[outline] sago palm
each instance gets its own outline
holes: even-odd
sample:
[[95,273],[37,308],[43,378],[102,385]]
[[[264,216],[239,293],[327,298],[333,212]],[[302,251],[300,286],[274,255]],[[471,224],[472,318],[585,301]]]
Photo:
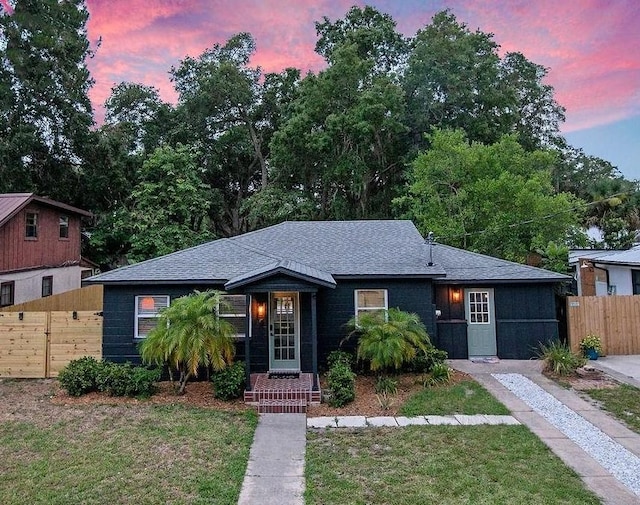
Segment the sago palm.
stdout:
[[417,314],[406,312],[393,308],[386,311],[379,311],[359,314],[358,318],[352,318],[348,323],[352,330],[348,338],[355,335],[359,337],[357,349],[357,358],[369,362],[371,371],[383,371],[390,368],[398,369],[405,363],[409,362],[415,358],[418,351],[426,351],[430,344],[429,336],[424,325],[420,320]]
[[174,372],[178,373],[178,394],[184,393],[187,381],[192,377],[197,375],[200,366],[211,367],[215,370],[221,370],[233,361],[235,350],[233,339],[235,329],[229,322],[219,317],[219,307],[222,303],[220,293],[216,291],[206,291],[179,298],[173,301],[170,306],[161,311],[157,325],[140,345],[140,352],[143,362],[151,364],[167,364],[172,382]]

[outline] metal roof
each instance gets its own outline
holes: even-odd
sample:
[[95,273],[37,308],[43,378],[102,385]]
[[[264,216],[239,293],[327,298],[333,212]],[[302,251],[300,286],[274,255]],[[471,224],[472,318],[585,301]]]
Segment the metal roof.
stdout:
[[0,195],[0,226],[2,226],[10,219],[32,201],[40,204],[65,210],[67,212],[84,216],[92,216],[90,212],[59,202],[42,197],[37,196],[32,193],[6,193]]

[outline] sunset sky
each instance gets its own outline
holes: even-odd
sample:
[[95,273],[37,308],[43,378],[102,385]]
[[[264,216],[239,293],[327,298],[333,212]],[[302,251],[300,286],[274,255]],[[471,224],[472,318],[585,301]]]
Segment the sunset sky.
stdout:
[[[416,30],[426,25],[437,11],[448,8],[471,28],[493,33],[502,51],[520,51],[529,59],[550,69],[548,83],[554,86],[557,100],[567,109],[567,118],[563,131],[571,143],[612,162],[629,178],[640,179],[640,0],[378,0],[368,3],[397,20],[399,30],[406,35],[414,35]],[[316,37],[314,22],[327,15],[332,21],[342,17],[352,4],[365,5],[351,0],[87,0],[90,15],[88,36],[94,45],[100,36],[103,42],[89,64],[95,84],[91,92],[92,101],[98,109],[108,96],[112,86],[122,81],[138,82],[158,87],[164,100],[175,101],[175,96],[168,75],[169,69],[187,55],[196,56],[215,43],[223,43],[235,33],[248,30],[257,40],[257,52],[252,64],[262,66],[265,71],[278,71],[288,66],[315,71],[323,69],[323,61],[314,51]]]

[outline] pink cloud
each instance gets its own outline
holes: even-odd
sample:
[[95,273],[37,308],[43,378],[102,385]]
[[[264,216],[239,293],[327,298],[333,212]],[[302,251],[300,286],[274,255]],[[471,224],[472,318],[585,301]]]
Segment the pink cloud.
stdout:
[[[551,69],[546,81],[555,87],[557,100],[567,108],[566,131],[597,125],[640,114],[640,3],[636,0],[582,0],[578,3],[553,0],[517,1],[490,0],[442,0],[436,3],[422,0],[377,0],[372,2],[376,8],[391,15],[405,35],[412,35],[429,21],[436,11],[447,7],[470,28],[494,33],[502,51],[520,51],[529,59]],[[289,66],[317,72],[325,63],[313,50],[317,39],[314,23],[326,16],[333,20],[341,18],[353,3],[365,4],[351,0],[237,0],[233,3],[220,0],[87,0],[90,17],[88,28],[90,39],[94,42],[102,36],[102,44],[89,64],[95,83],[91,96],[98,113],[112,86],[122,81],[140,82],[160,88],[162,99],[175,102],[176,96],[168,76],[169,69],[187,55],[195,57],[216,43],[223,43],[233,34],[243,31],[251,32],[257,43],[257,52],[251,64],[259,65],[266,71],[278,71]]]

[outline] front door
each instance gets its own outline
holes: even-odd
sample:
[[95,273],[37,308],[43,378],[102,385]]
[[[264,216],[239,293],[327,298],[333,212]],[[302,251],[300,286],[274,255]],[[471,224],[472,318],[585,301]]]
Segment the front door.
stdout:
[[465,289],[465,308],[467,324],[468,346],[468,353],[469,357],[485,357],[497,355],[496,334],[494,299],[494,290],[490,288],[483,289]]
[[284,292],[282,293],[273,293],[270,302],[270,323],[269,327],[270,339],[270,370],[283,370],[300,371],[299,344],[299,332],[298,294],[294,292]]

